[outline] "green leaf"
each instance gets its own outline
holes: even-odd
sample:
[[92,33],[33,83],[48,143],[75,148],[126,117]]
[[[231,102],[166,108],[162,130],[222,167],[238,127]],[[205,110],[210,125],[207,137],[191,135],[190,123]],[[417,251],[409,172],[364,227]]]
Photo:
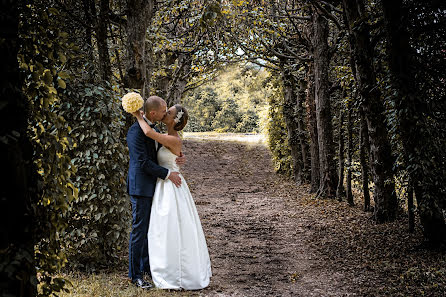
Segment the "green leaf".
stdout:
[[58,52],[59,58],[62,63],[66,63],[67,59],[65,55],[63,53],[59,52],[59,54]]
[[49,69],[45,69],[44,73],[43,74],[43,81],[44,81],[46,85],[52,85],[52,82],[53,78],[51,74],[51,71]]
[[64,71],[60,71],[58,74],[59,77],[63,79],[68,79],[69,77],[69,75]]
[[60,78],[58,78],[58,82],[59,88],[60,86],[63,90],[64,89],[66,88],[66,84],[65,81]]

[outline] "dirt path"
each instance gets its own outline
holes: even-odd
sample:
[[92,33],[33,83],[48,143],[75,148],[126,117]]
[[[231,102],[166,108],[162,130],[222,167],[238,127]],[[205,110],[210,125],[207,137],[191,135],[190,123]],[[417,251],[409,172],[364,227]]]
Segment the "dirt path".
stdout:
[[350,283],[347,276],[326,266],[314,248],[310,244],[318,230],[320,215],[307,209],[303,200],[307,189],[297,188],[293,184],[278,177],[273,171],[270,153],[263,145],[249,145],[233,142],[186,140],[185,145],[185,152],[189,159],[183,171],[195,199],[207,240],[214,274],[210,286],[198,294],[210,296],[353,296],[358,291],[346,284]]
[[376,225],[371,219],[371,214],[362,210],[361,195],[356,195],[354,207],[348,206],[346,202],[325,199],[315,199],[308,194],[308,188],[299,187],[275,174],[272,167],[270,154],[265,146],[238,142],[211,140],[200,141],[194,136],[185,140],[185,153],[189,159],[182,170],[194,197],[207,240],[213,269],[213,277],[209,287],[200,291],[171,291],[155,290],[143,291],[128,283],[126,264],[98,274],[75,273],[68,276],[73,284],[73,293],[65,296],[85,297],[96,296],[144,297],[187,296],[390,296],[446,296],[446,251],[417,248],[423,237],[418,226],[413,234],[407,232],[407,219],[404,213],[394,222]]

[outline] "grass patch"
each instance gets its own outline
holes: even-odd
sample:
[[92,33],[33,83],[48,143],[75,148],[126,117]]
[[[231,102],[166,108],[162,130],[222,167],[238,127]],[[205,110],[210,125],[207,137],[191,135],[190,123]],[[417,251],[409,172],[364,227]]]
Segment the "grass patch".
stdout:
[[165,290],[156,289],[146,290],[140,289],[130,283],[125,272],[95,273],[91,273],[89,274],[77,272],[73,272],[60,275],[72,283],[65,286],[71,291],[68,293],[60,293],[60,297],[90,297],[94,296],[109,297],[131,297],[180,296],[198,296],[198,292]]
[[189,140],[203,140],[210,141],[208,140],[221,141],[228,141],[244,143],[257,144],[266,145],[266,138],[263,134],[245,133],[229,133],[207,132],[184,132],[183,135],[184,139]]

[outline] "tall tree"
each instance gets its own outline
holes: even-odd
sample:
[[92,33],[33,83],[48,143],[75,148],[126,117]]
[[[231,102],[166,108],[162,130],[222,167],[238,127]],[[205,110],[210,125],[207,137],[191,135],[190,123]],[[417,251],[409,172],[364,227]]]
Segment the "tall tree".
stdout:
[[329,69],[329,58],[328,35],[329,30],[327,19],[313,8],[312,18],[313,26],[313,36],[312,45],[314,57],[314,72],[315,92],[316,114],[318,134],[320,172],[320,185],[318,191],[318,195],[324,197],[332,198],[336,197],[336,186],[338,181],[334,158],[334,148],[330,100],[328,75]]
[[294,179],[297,185],[301,185],[304,181],[303,172],[303,160],[301,146],[299,141],[298,118],[296,113],[297,107],[297,97],[296,99],[297,89],[296,91],[297,84],[295,79],[290,70],[291,69],[285,69],[282,71],[283,91],[284,103],[283,107],[283,111],[285,122],[287,127],[288,135],[288,143],[290,148],[291,154],[293,161],[293,171]]
[[[96,27],[96,36],[98,45],[99,63],[99,67],[101,78],[106,81],[109,81],[112,75],[112,72],[110,58],[108,43],[108,26],[109,20],[108,16],[110,11],[110,5],[109,0],[100,0],[100,8],[98,16],[97,14]],[[96,16],[96,8],[93,0],[91,6],[93,9],[94,16]]]
[[296,115],[298,127],[297,126],[302,158],[302,172],[303,182],[308,183],[311,179],[311,173],[309,145],[309,139],[308,134],[307,127],[305,123],[306,117],[304,106],[306,98],[307,82],[305,78],[305,74],[302,74],[298,76],[297,88]]
[[396,216],[398,206],[395,191],[395,186],[393,172],[393,162],[384,113],[384,106],[380,91],[376,82],[376,75],[373,65],[373,53],[370,38],[370,30],[368,24],[363,0],[343,0],[344,11],[348,23],[347,27],[349,31],[352,51],[354,58],[356,73],[356,78],[359,84],[359,92],[361,96],[361,104],[367,121],[370,143],[371,170],[375,187],[374,195],[375,201],[374,218],[379,222],[383,222],[393,220]]
[[360,107],[360,150],[359,154],[361,167],[362,188],[364,199],[364,211],[369,211],[371,208],[370,202],[369,179],[369,171],[368,158],[367,158],[370,145],[369,144],[369,140],[367,124],[362,110]]
[[315,193],[319,189],[320,181],[320,168],[319,155],[318,134],[316,114],[316,106],[314,98],[315,98],[314,83],[314,68],[313,63],[309,63],[306,80],[307,80],[306,104],[307,108],[307,123],[308,129],[310,136],[310,147],[311,169],[311,183],[310,192]]
[[352,106],[351,102],[348,102],[347,105],[347,169],[346,186],[347,184],[346,195],[347,201],[352,207],[354,204],[352,189],[352,166],[353,144],[353,135],[352,112]]
[[147,95],[149,92],[150,68],[150,64],[147,60],[148,55],[148,51],[146,39],[146,32],[153,16],[155,1],[151,0],[127,0],[127,6],[126,10],[127,18],[127,46],[126,73],[124,79],[125,85],[130,88],[137,88],[143,90],[143,95]]
[[345,198],[344,177],[345,162],[344,153],[345,155],[344,149],[345,145],[344,136],[343,121],[344,123],[344,112],[342,108],[340,108],[339,115],[339,125],[338,129],[339,147],[339,156],[338,160],[339,164],[339,174],[336,196],[339,201],[341,201],[344,196]]

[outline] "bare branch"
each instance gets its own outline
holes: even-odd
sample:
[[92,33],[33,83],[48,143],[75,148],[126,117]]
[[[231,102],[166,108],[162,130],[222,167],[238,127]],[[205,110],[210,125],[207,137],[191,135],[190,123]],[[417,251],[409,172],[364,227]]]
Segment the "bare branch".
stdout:
[[315,1],[313,2],[312,2],[314,6],[320,10],[326,17],[333,21],[338,28],[339,30],[343,30],[343,28],[340,23],[338,19],[332,14],[323,7],[318,3]]
[[339,9],[330,3],[321,0],[319,1],[325,5],[330,6],[330,8],[334,11],[339,12],[337,13],[343,14],[343,11]]

